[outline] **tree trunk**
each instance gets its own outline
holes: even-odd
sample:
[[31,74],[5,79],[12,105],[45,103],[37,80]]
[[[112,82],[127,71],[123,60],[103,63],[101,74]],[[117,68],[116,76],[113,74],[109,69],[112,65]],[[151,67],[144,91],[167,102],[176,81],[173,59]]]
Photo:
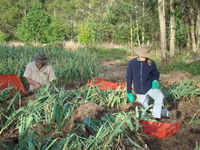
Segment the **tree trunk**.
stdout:
[[173,59],[175,54],[175,24],[174,9],[174,0],[170,0],[170,10],[171,14],[170,19],[170,59],[174,60]]
[[200,11],[198,11],[197,19],[196,32],[196,36],[197,34],[196,38],[197,36],[197,50],[199,54],[200,52]]
[[193,52],[195,52],[196,54],[197,50],[196,42],[195,35],[195,30],[194,23],[195,25],[194,20],[195,19],[191,18],[191,36],[192,44],[192,48]]
[[133,38],[132,40],[133,30],[131,25],[130,30],[130,42],[131,50],[133,47]]
[[[142,37],[142,42],[144,45],[145,40],[144,42],[145,38],[144,32],[145,32],[144,24],[143,22],[143,26]],[[144,7],[144,2],[143,0],[142,5],[143,10],[142,13],[143,13],[142,16],[144,20],[144,14],[145,12],[144,11],[145,7],[144,9],[145,5]]]
[[166,35],[166,28],[165,13],[165,7],[164,2],[166,1],[162,0],[158,0],[158,10],[159,16],[160,30],[160,34],[161,40],[160,44],[161,48],[161,54],[162,62],[164,62],[165,64],[167,57],[167,50]]
[[137,33],[137,37],[138,45],[142,44],[141,43],[140,40],[139,31],[138,33],[139,29],[139,26],[137,16],[139,15],[137,15],[138,13],[137,8],[137,4],[135,4],[136,16],[136,21]]
[[187,49],[189,50],[191,47],[191,39],[190,32],[191,31],[187,30]]

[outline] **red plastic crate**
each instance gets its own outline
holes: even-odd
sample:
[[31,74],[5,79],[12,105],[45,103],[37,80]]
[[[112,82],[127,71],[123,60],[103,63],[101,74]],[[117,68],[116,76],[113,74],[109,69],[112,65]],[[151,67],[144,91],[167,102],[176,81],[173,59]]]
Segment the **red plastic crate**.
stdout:
[[88,80],[87,85],[88,86],[96,86],[101,90],[116,90],[119,86],[121,90],[125,89],[126,85],[126,83],[115,83],[110,81],[106,81],[101,78],[93,78],[95,79]]
[[25,93],[26,91],[22,83],[21,82],[21,81],[16,74],[8,74],[6,75],[0,75],[0,90],[2,90],[10,86],[14,86],[14,87],[16,91],[21,93]]
[[142,126],[143,131],[148,134],[151,135],[161,138],[166,138],[172,136],[174,134],[179,130],[180,126],[180,121],[178,121],[174,123],[165,123],[161,122],[145,121],[141,121],[139,122]]

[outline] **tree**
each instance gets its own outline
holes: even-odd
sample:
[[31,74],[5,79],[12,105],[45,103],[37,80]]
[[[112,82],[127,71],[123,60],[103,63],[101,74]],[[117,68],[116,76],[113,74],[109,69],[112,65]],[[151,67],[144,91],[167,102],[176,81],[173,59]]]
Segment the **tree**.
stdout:
[[170,18],[170,59],[173,59],[175,52],[175,22],[174,7],[174,0],[170,0],[170,15],[171,13]]
[[16,26],[20,21],[21,17],[20,16],[19,9],[16,5],[14,0],[0,0],[0,28],[3,33],[5,33],[8,38],[12,39],[14,38],[14,34],[16,27]]
[[48,43],[58,41],[62,39],[63,38],[62,31],[58,24],[54,23],[51,18],[52,17],[48,16],[44,9],[35,7],[36,8],[31,9],[23,19],[22,24],[19,24],[17,30],[17,34],[20,40],[21,40],[27,43],[35,42]]
[[165,63],[167,59],[167,49],[166,34],[166,28],[165,13],[165,0],[158,0],[158,12],[159,16],[160,28],[160,33],[161,41],[160,39],[161,43],[160,41],[161,50],[161,54],[162,62],[164,62]]

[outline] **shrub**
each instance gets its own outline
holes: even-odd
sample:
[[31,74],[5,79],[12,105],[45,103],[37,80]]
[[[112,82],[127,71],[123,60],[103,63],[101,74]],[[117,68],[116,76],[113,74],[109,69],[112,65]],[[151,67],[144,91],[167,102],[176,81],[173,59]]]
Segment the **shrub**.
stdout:
[[21,40],[27,43],[35,42],[48,43],[54,42],[59,40],[63,38],[61,27],[57,23],[53,22],[51,17],[41,8],[33,8],[23,19],[21,24],[18,25],[17,30],[17,34],[20,40]]
[[4,43],[6,39],[6,34],[1,31],[0,32],[0,44]]

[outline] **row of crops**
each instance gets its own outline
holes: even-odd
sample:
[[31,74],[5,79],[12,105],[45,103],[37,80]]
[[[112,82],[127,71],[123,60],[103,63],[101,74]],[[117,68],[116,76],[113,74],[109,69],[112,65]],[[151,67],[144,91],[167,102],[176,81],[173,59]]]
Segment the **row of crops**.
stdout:
[[[12,100],[10,104],[7,108],[1,110],[2,117],[4,121],[1,122],[0,134],[7,132],[19,135],[19,142],[14,149],[27,150],[42,149],[40,150],[57,149],[57,150],[61,149],[65,150],[70,149],[108,149],[114,146],[120,146],[121,142],[125,141],[131,145],[139,148],[143,148],[142,142],[143,142],[140,136],[140,127],[138,121],[149,118],[148,117],[145,110],[140,109],[137,107],[131,111],[125,112],[116,111],[113,114],[112,109],[116,109],[127,104],[125,91],[118,90],[114,91],[101,91],[95,87],[80,88],[72,91],[67,91],[63,89],[58,89],[52,86],[53,87],[45,87],[39,90],[35,99],[30,101],[25,105],[18,109],[15,105],[21,100],[18,94]],[[71,131],[65,135],[62,135],[63,130],[69,121],[74,111],[80,104],[87,102],[92,102],[109,110],[99,119],[94,119],[92,127],[95,134],[85,138],[81,129],[82,123],[77,123]],[[8,148],[5,144],[4,146]]]
[[[57,88],[53,86],[42,87],[37,93],[34,99],[30,100],[28,103],[21,107],[17,105],[23,101],[20,95],[16,94],[12,99],[7,107],[0,107],[1,114],[0,135],[4,135],[6,133],[10,133],[19,138],[19,142],[11,149],[30,150],[46,150],[51,149],[60,150],[77,149],[75,150],[90,149],[113,149],[117,147],[129,146],[131,147],[144,148],[145,144],[143,140],[144,134],[143,136],[139,122],[141,120],[150,120],[150,115],[146,111],[146,110],[138,106],[127,112],[120,111],[120,107],[127,105],[127,99],[126,92],[119,89],[112,91],[102,91],[95,87],[82,87],[75,90],[66,90],[62,88]],[[87,137],[85,137],[82,129],[83,123],[79,122],[75,123],[73,128],[67,132],[63,131],[68,129],[68,124],[74,113],[74,110],[82,104],[89,102],[97,104],[101,107],[105,108],[105,112],[101,118],[93,118],[92,127],[94,134]],[[181,89],[182,83],[176,86],[176,91],[171,88],[171,93],[169,90],[167,97],[176,97],[176,93],[178,89]],[[200,116],[196,115],[188,122],[196,124],[200,124]],[[193,97],[198,95],[200,93],[195,93],[191,96],[191,93],[186,93],[186,95]],[[187,82],[190,86],[195,84],[187,80],[184,80],[185,84]],[[5,148],[9,149],[10,147],[0,142]],[[6,97],[6,92],[1,92],[4,93],[4,97]],[[4,104],[2,100],[0,104]]]
[[7,74],[14,73],[21,77],[22,77],[26,66],[28,62],[33,61],[33,57],[35,57],[36,56],[38,52],[45,52],[49,58],[51,64],[52,64],[58,79],[57,83],[61,84],[79,82],[83,84],[89,79],[93,77],[98,76],[100,69],[100,68],[97,57],[92,53],[88,52],[87,49],[82,49],[74,51],[68,51],[63,49],[47,47],[42,48],[26,47],[16,47],[0,46],[0,74]]

